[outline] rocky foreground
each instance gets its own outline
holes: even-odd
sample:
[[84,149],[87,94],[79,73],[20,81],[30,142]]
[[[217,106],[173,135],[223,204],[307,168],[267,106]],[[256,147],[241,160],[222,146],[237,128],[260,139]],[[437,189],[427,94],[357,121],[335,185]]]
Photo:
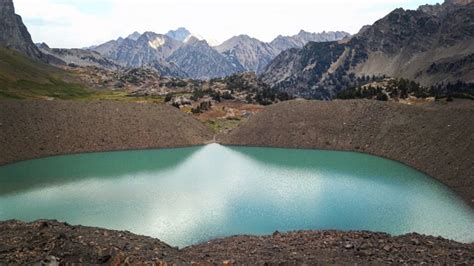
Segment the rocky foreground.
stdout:
[[254,265],[305,264],[421,264],[457,264],[474,265],[474,244],[463,244],[441,238],[414,234],[393,237],[385,233],[325,231],[303,231],[284,233],[275,232],[272,236],[234,236],[180,249],[168,245],[157,239],[135,235],[129,232],[106,230],[92,227],[74,226],[56,221],[43,220],[30,223],[15,221],[0,222],[0,263],[30,264],[39,263],[60,263],[107,264],[111,265],[144,263],[167,264],[227,265],[238,264]]

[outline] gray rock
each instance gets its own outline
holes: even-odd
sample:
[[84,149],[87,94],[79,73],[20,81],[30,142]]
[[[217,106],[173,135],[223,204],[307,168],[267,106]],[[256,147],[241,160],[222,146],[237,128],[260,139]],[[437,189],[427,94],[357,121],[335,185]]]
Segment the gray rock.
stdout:
[[281,35],[274,39],[270,44],[273,48],[280,52],[293,48],[301,48],[309,42],[323,42],[338,41],[351,36],[349,33],[341,31],[333,31],[317,33],[312,33],[301,30],[298,34],[291,36],[283,36]]
[[226,57],[232,63],[237,66],[241,66],[246,71],[261,72],[266,65],[278,54],[278,51],[269,44],[250,37],[246,35],[240,35],[231,38],[215,48]]
[[21,17],[15,13],[14,5],[12,0],[0,0],[0,46],[2,46],[19,51],[31,57],[39,59],[46,60],[46,58],[40,51],[33,42],[31,36],[23,22]]
[[227,76],[237,72],[244,71],[241,67],[233,64],[224,56],[208,45],[207,41],[202,41],[192,37],[187,43],[186,43],[175,51],[167,60],[174,63],[177,65],[187,73],[189,77],[199,79],[207,79]]
[[149,67],[153,68],[163,76],[184,77],[188,76],[185,72],[175,64],[166,60],[170,55],[180,47],[182,43],[162,34],[157,34],[153,32],[146,32],[138,37],[138,34],[133,34],[125,39],[121,38],[90,48],[107,58],[113,60],[122,66],[130,68]]

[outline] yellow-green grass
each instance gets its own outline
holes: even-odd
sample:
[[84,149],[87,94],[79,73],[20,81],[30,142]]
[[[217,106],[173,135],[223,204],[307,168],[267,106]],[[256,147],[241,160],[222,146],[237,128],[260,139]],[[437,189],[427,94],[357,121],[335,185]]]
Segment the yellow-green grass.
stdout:
[[83,86],[74,81],[74,76],[70,73],[37,60],[31,58],[12,50],[4,48],[0,48],[0,98],[10,98],[23,99],[43,97],[51,97],[63,99],[69,99],[80,98],[89,96],[92,92],[88,90]]
[[108,100],[132,102],[163,103],[165,96],[160,96],[132,97],[125,91],[101,90],[89,89],[81,83],[75,74],[28,57],[16,51],[0,47],[0,98],[19,99],[40,99],[47,98],[81,100]]
[[162,96],[138,96],[140,97],[131,96],[125,91],[120,91],[104,90],[102,91],[95,91],[89,95],[85,97],[81,98],[84,100],[111,100],[118,101],[135,102],[158,103],[164,103],[166,97]]
[[215,133],[219,133],[228,130],[232,130],[239,126],[242,122],[241,119],[237,118],[231,119],[221,118],[217,118],[219,119],[212,119],[205,121],[204,121],[207,126],[212,129]]

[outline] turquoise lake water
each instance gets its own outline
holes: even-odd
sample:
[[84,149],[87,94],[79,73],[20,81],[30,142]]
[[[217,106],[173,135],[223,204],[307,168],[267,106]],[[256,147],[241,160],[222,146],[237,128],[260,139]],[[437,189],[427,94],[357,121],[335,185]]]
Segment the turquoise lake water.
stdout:
[[276,230],[283,231],[306,229],[370,230],[399,234],[415,232],[443,237],[463,242],[474,242],[474,214],[462,201],[443,185],[428,176],[397,162],[359,153],[312,150],[230,147],[214,144],[200,147],[172,149],[113,152],[60,156],[22,162],[0,167],[0,220],[15,219],[30,221],[44,218],[61,220],[70,223],[124,230],[158,238],[170,244],[182,247],[214,238],[240,234],[270,234]]

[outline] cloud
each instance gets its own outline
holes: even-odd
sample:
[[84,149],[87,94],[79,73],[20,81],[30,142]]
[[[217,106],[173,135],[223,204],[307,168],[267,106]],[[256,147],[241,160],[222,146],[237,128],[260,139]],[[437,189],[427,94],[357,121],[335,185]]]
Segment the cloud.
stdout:
[[[301,29],[314,32],[326,30],[344,30],[355,34],[363,25],[371,24],[397,7],[412,8],[422,3],[412,0],[361,0],[357,1],[339,0],[206,0],[92,0],[74,1],[70,0],[15,0],[17,13],[23,16],[35,42],[46,42],[53,47],[83,47],[104,42],[121,36],[125,36],[134,31],[152,31],[163,33],[183,25],[196,34],[221,41],[236,35],[244,33],[268,42],[278,35],[294,35]],[[434,3],[438,1],[425,0]]]

